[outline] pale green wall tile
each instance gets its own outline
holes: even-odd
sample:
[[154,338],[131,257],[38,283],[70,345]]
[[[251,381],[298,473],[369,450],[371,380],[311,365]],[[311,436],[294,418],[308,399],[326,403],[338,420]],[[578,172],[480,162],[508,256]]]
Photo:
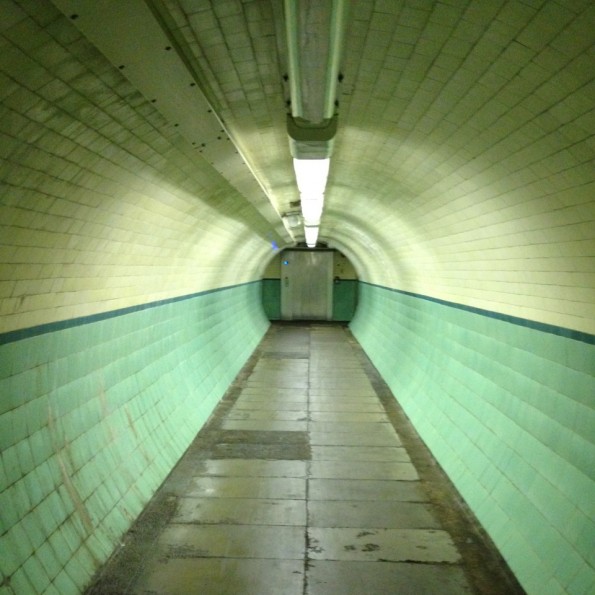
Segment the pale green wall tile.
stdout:
[[53,507],[59,498],[55,492],[52,492],[46,499],[39,503],[35,510],[35,514],[42,529],[46,536],[51,535],[60,524],[60,519],[56,517]]
[[28,440],[23,439],[14,446],[19,463],[20,470],[21,472],[21,476],[26,476],[35,466],[35,465],[30,445]]
[[568,367],[583,373],[589,376],[595,376],[595,345],[585,345],[579,342],[573,341],[569,341],[564,343],[566,355],[565,363]]
[[64,595],[77,595],[79,591],[76,584],[73,581],[68,574],[65,569],[57,575],[53,582],[54,586],[58,592]]
[[[49,495],[46,501],[50,503],[49,507],[49,512],[53,517],[58,528],[62,524],[64,520],[72,511],[72,506],[70,502],[66,503],[64,502],[62,486],[58,483],[57,489]],[[59,474],[58,477],[62,477]]]
[[550,576],[543,564],[542,560],[536,555],[531,545],[516,529],[516,525],[511,525],[507,534],[502,543],[505,558],[512,569],[518,575],[522,576],[524,580],[523,586],[528,593],[540,593],[539,589],[543,586],[544,580],[548,580]]
[[[16,348],[11,344],[0,345],[0,387],[5,387],[4,380],[17,373],[15,366],[16,362],[21,361],[20,352],[17,346]],[[1,394],[6,394],[4,390]],[[0,411],[4,411],[1,408],[0,404]]]
[[544,592],[550,593],[553,595],[566,595],[567,591],[560,584],[556,579],[552,578],[546,583]]
[[23,567],[21,567],[11,576],[10,581],[11,588],[13,593],[18,594],[31,594],[36,593],[35,586],[32,584]]
[[79,556],[71,558],[64,568],[65,571],[72,581],[73,585],[83,585],[88,583],[94,574],[80,564],[79,560],[80,554]]
[[[76,505],[73,501],[73,497],[67,486],[63,483],[58,485],[56,492],[59,493],[58,494],[62,503],[62,509],[55,511],[59,514],[68,516],[76,511]],[[76,492],[76,487],[71,480],[73,479],[68,475],[71,484]],[[66,465],[65,463],[66,471],[67,469]]]
[[32,507],[32,503],[29,496],[24,480],[20,479],[11,486],[12,503],[13,507],[18,511],[19,518],[23,518]]
[[571,595],[591,595],[595,590],[595,578],[592,566],[585,564],[569,582],[567,588],[567,592]]
[[[96,559],[107,559],[116,540],[128,527],[193,438],[264,333],[268,324],[261,309],[257,283],[227,290],[25,340],[1,348],[14,359],[2,361],[2,375],[9,377],[12,397],[4,400],[0,420],[3,438],[2,471],[5,485],[15,484],[0,497],[11,501],[11,531],[20,531],[18,520],[27,514],[28,532],[37,546],[41,533],[48,539],[38,547],[44,569],[55,576],[57,568],[72,561],[69,574],[62,572],[51,589],[62,593],[76,582],[87,581],[96,563],[85,557],[84,539]],[[82,499],[98,529],[94,535],[87,536],[73,501],[73,491],[75,500]],[[70,491],[63,486],[62,468],[69,475],[72,486]],[[24,471],[30,475],[16,483]],[[26,553],[21,544],[21,563]],[[23,438],[23,445],[12,446]]]
[[[563,573],[560,559],[575,553],[570,527],[586,527],[585,518],[595,518],[595,486],[591,461],[595,460],[593,406],[595,356],[592,345],[374,287],[362,286],[360,307],[350,327],[398,398],[421,435],[497,543],[524,586],[541,593],[545,585],[567,585],[569,572]],[[585,550],[588,539],[577,538],[575,543]],[[593,535],[587,530],[579,535]]]
[[65,565],[72,555],[73,553],[64,537],[60,528],[58,528],[50,535],[48,540],[57,559],[61,567]]
[[575,538],[573,538],[573,544],[576,550],[584,557],[588,564],[595,568],[595,520],[592,518],[587,518],[580,528]]
[[34,552],[34,548],[24,528],[24,523],[21,521],[11,527],[7,534],[9,538],[9,547],[12,547],[20,560],[26,560]]
[[10,531],[0,535],[0,551],[3,553],[0,557],[0,572],[6,577],[11,576],[19,567],[24,562],[20,556],[20,552],[14,546],[14,537]]
[[19,521],[20,517],[18,509],[13,504],[15,487],[10,486],[5,488],[3,492],[0,493],[0,511],[3,511],[0,515],[0,535],[4,534],[7,531],[15,524]]
[[46,424],[37,431],[31,433],[29,437],[29,443],[34,463],[36,467],[44,463],[47,457],[47,452],[49,452],[51,448],[51,440],[48,427]]
[[30,583],[34,589],[33,593],[43,593],[44,591],[51,582],[45,569],[36,556],[32,556],[23,564],[22,568]]
[[84,544],[77,553],[76,560],[79,564],[81,568],[88,576],[90,579],[95,574],[96,568],[96,559],[92,553],[90,552],[88,544]]
[[559,556],[553,561],[552,568],[552,575],[556,577],[560,585],[568,585],[572,580],[581,570],[585,565],[584,559],[580,556],[571,548],[565,547],[565,556]]
[[34,510],[23,518],[21,522],[24,530],[29,538],[35,552],[45,539],[45,535],[41,524],[34,508]]
[[53,549],[47,540],[36,549],[35,555],[45,570],[50,581],[59,573],[62,567],[55,555]]
[[[7,412],[18,406],[18,402],[16,398],[16,393],[12,389],[12,376],[7,376],[6,378],[0,379],[0,394],[2,395],[2,399],[0,399],[0,416],[3,416]],[[4,425],[0,425],[0,430],[3,426]]]
[[478,509],[478,518],[484,519],[484,523],[490,526],[493,537],[499,543],[503,543],[507,538],[509,534],[511,521],[508,513],[497,505],[488,496],[480,506]]
[[97,560],[104,560],[108,558],[114,547],[114,536],[107,537],[101,525],[95,529],[93,534],[88,536],[86,543],[90,554]]
[[26,420],[24,417],[20,418],[14,409],[0,416],[0,450],[3,452],[14,446],[16,443],[26,435]]

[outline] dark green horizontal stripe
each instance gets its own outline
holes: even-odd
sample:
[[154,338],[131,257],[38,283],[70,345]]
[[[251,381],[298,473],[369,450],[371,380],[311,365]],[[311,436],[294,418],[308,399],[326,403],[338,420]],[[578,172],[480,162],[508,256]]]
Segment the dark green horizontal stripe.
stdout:
[[255,283],[260,283],[260,280],[235,285],[223,287],[200,292],[137,305],[105,312],[59,321],[48,323],[22,329],[15,330],[0,334],[0,345],[11,343],[28,338],[97,322],[137,312],[162,306],[169,304],[188,300],[209,294],[220,292]]
[[482,309],[415,293],[361,281],[361,283],[367,285],[431,302],[483,316],[506,322],[531,329],[594,345],[595,343],[595,335],[575,330],[540,322]]
[[[0,334],[0,345],[6,344],[35,336],[84,325],[172,303],[183,301],[210,294],[260,282],[259,280],[231,286],[224,287],[129,307],[66,320],[53,322],[8,332]],[[524,327],[595,345],[595,335],[571,329],[465,305],[424,295],[366,282],[359,281],[363,284],[450,307]]]

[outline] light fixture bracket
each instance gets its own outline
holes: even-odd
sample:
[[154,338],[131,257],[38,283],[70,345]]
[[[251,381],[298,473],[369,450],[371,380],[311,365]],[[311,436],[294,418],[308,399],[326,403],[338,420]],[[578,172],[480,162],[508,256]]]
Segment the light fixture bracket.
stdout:
[[287,117],[287,129],[290,145],[290,150],[292,157],[299,159],[321,159],[330,157],[332,153],[334,141],[338,125],[338,116],[336,115],[321,122],[315,124],[298,117],[294,117],[288,114]]

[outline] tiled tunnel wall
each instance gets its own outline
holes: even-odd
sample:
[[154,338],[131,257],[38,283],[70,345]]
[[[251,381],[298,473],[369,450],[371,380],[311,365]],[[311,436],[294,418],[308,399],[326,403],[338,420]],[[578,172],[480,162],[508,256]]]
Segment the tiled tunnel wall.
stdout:
[[[49,2],[2,2],[0,9],[0,477],[0,593],[53,593],[63,595],[79,593],[157,488],[201,426],[267,328],[256,270],[263,254],[271,252],[270,224],[177,133],[174,122],[168,122]],[[231,258],[239,243],[247,261]]]
[[390,387],[422,437],[494,541],[528,593],[592,593],[595,588],[593,537],[595,533],[595,413],[592,407],[595,370],[595,337],[493,315],[369,284],[361,284],[359,309],[350,327]]
[[[255,280],[260,260],[271,251],[271,239],[278,239],[267,222],[177,131],[176,124],[168,121],[48,2],[27,2],[1,3],[0,34],[0,258],[0,332],[96,314]],[[244,260],[232,257],[240,244]]]
[[[270,248],[270,225],[177,133],[175,128],[46,1],[3,2],[0,23],[0,208],[0,333],[0,419],[1,461],[0,592],[75,594],[106,556],[201,425],[265,329],[258,282],[209,293],[211,289],[254,281]],[[500,35],[522,26],[518,13],[534,10],[523,3],[509,2],[504,23],[474,47],[466,76],[447,86],[449,120],[442,120],[443,100],[418,122],[425,104],[413,95],[402,126],[378,116],[390,106],[360,87],[361,125],[342,128],[335,166],[344,160],[343,190],[359,187],[357,162],[368,171],[366,205],[342,240],[359,246],[361,279],[593,333],[593,216],[591,64],[586,53],[592,22],[561,5],[547,2],[547,11],[574,13],[571,27],[546,48],[548,38],[537,32],[530,42],[543,50],[508,83],[484,69]],[[431,448],[531,593],[586,593],[595,589],[593,460],[593,344],[363,283],[362,300],[353,329]],[[371,126],[370,117],[387,141],[361,148]],[[375,61],[364,61],[361,79],[370,78]],[[419,62],[411,61],[410,82],[420,77]],[[503,52],[497,70],[507,70],[509,52]],[[379,44],[387,60],[399,49]],[[554,16],[551,36],[567,22]],[[422,143],[428,129],[436,131],[430,142]]]
[[80,321],[39,329],[43,333],[20,338],[18,333],[0,335],[5,342],[0,348],[0,405],[1,491],[0,562],[2,593],[53,593],[61,595],[79,593],[107,557],[190,443],[269,326],[262,312],[259,283],[251,283]]

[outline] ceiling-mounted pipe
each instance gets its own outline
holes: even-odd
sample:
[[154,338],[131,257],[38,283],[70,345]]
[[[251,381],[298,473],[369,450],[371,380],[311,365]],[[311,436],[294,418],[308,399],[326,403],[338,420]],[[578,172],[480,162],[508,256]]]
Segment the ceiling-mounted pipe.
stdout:
[[347,11],[347,3],[343,0],[334,0],[331,17],[330,38],[330,47],[328,56],[327,73],[327,86],[325,96],[325,103],[324,112],[325,118],[332,118],[336,111],[337,85],[339,81],[341,53],[343,45]]

